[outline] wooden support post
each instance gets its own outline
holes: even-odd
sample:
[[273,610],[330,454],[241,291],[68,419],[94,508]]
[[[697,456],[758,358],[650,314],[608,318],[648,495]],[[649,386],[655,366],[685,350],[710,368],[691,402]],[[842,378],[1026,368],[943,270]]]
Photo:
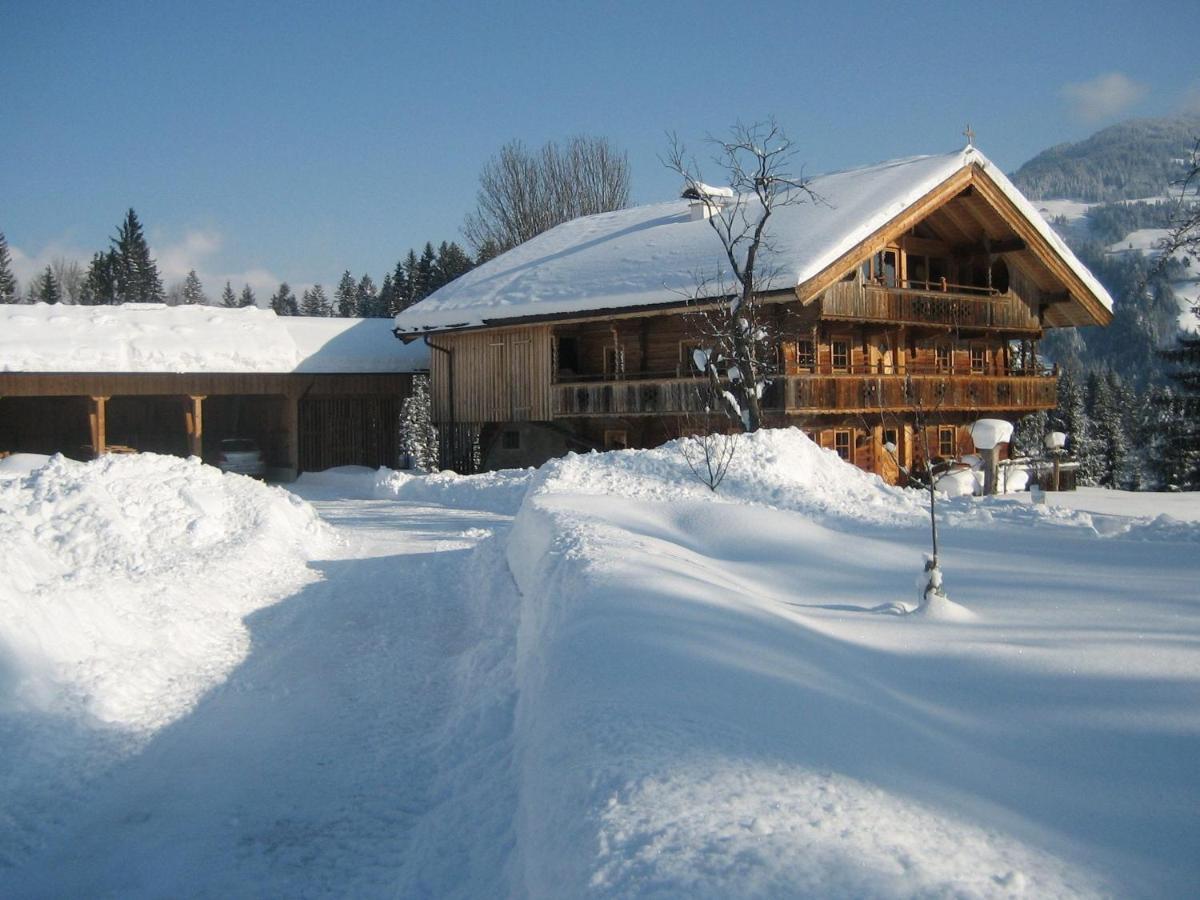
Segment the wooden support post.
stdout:
[[89,424],[93,458],[98,458],[106,452],[106,406],[107,396],[91,396],[89,400]]
[[298,423],[298,409],[299,397],[294,394],[288,394],[283,397],[284,407],[283,423],[286,470],[283,477],[287,481],[293,481],[298,477],[299,469],[298,448],[299,444]]
[[185,421],[188,440],[189,455],[202,458],[203,454],[203,433],[202,402],[206,397],[202,395],[189,395],[190,403],[185,410]]

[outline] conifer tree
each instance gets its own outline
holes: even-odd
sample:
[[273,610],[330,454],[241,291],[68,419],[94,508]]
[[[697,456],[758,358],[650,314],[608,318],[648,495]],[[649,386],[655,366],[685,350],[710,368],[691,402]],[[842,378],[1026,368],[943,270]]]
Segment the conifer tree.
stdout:
[[154,260],[151,256],[141,225],[134,210],[130,208],[125,219],[112,239],[115,269],[116,302],[164,302],[163,286]]
[[1058,405],[1050,417],[1050,423],[1054,428],[1067,434],[1067,449],[1073,456],[1078,465],[1077,478],[1079,484],[1095,484],[1098,476],[1095,446],[1087,415],[1085,394],[1071,370],[1064,370],[1058,380]]
[[299,316],[299,306],[296,298],[286,281],[282,282],[277,291],[270,299],[271,309],[279,316]]
[[117,282],[116,269],[117,265],[115,252],[110,251],[103,253],[95,253],[85,276],[80,299],[80,305],[111,305],[117,302]]
[[344,318],[354,317],[358,315],[357,302],[357,287],[354,279],[349,270],[346,270],[340,280],[335,293],[335,300],[337,315]]
[[402,402],[400,421],[400,451],[406,456],[410,467],[428,472],[438,471],[438,435],[432,421],[431,400],[427,376],[418,375],[413,378],[412,394]]
[[376,315],[378,297],[375,285],[369,275],[364,274],[356,287],[356,306],[358,317],[372,317]]
[[207,305],[208,299],[203,290],[202,284],[196,272],[193,268],[188,273],[182,289],[182,302],[187,305]]
[[244,308],[257,306],[256,296],[253,290],[248,284],[244,284],[243,288],[239,295],[238,306]]
[[392,292],[391,301],[387,311],[389,315],[394,316],[409,305],[409,287],[403,261],[398,261],[392,274]]
[[427,241],[416,268],[417,276],[415,285],[414,296],[418,302],[431,294],[435,288],[434,284],[436,263],[436,255],[432,244]]
[[377,305],[374,315],[380,317],[389,315],[391,310],[395,304],[393,276],[391,272],[386,272],[380,286],[377,298]]
[[1180,337],[1175,347],[1160,352],[1164,359],[1175,366],[1169,377],[1178,386],[1162,404],[1165,419],[1163,428],[1164,446],[1164,468],[1169,486],[1184,490],[1200,490],[1200,336]]
[[424,298],[420,292],[422,284],[419,268],[418,258],[414,250],[410,249],[406,257],[399,265],[403,273],[403,280],[405,287],[405,292],[401,308],[406,308]]
[[226,308],[236,308],[239,304],[236,296],[228,280],[221,294],[221,305]]
[[47,266],[43,274],[36,282],[36,299],[47,304],[57,304],[61,302],[62,298],[61,290],[50,266]]
[[12,271],[10,255],[4,232],[0,232],[0,303],[9,304],[18,302],[19,296],[19,286],[16,278]]
[[475,265],[463,249],[453,242],[448,243],[444,241],[439,246],[434,266],[434,274],[431,292],[444,286],[472,269]]
[[304,291],[301,306],[301,314],[305,316],[326,317],[331,314],[331,305],[322,285],[318,283],[311,288]]

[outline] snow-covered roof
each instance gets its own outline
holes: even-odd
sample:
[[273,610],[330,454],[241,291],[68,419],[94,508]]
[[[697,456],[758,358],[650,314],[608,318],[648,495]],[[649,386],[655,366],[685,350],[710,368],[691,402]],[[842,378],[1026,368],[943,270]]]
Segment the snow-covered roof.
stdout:
[[395,373],[428,369],[428,349],[421,344],[403,345],[394,337],[390,320],[278,317],[273,311],[253,307],[167,306],[160,304],[129,304],[113,306],[0,305],[0,372],[315,373]]
[[[688,200],[678,200],[578,218],[548,231],[470,271],[396,317],[396,326],[404,330],[473,327],[526,316],[563,315],[673,302],[693,295],[699,278],[715,279],[721,267],[721,247],[708,222],[690,217]],[[947,155],[914,157],[812,178],[811,187],[824,201],[780,207],[773,213],[769,232],[774,251],[768,260],[776,275],[766,289],[792,289],[815,276],[964,167],[978,164],[1104,305],[1111,309],[1111,298],[1043,218],[996,166],[973,146]]]

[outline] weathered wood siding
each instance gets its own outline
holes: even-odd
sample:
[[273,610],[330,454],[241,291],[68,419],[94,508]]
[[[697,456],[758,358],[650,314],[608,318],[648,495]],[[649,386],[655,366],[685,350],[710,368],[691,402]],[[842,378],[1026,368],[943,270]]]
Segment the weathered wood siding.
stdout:
[[[551,419],[551,326],[491,330],[439,336],[430,343],[450,350],[449,354],[434,349],[431,360],[434,417],[437,422],[476,423],[518,421],[542,421]],[[454,408],[449,404],[452,391]]]

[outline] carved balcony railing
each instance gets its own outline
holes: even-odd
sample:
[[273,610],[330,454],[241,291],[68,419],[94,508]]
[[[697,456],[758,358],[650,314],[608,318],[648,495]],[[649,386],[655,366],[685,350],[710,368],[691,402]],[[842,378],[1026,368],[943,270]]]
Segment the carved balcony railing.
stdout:
[[966,328],[991,328],[1015,331],[1038,331],[1041,326],[1037,317],[1021,299],[1011,292],[1001,293],[985,291],[922,289],[899,287],[864,286],[853,282],[840,282],[827,290],[820,301],[822,317],[855,320],[880,321],[912,325],[930,324]]
[[[808,374],[775,376],[763,397],[763,409],[791,414],[901,412],[918,405],[924,410],[958,411],[993,410],[1027,411],[1055,406],[1057,377],[1042,374],[974,375],[942,373],[911,374]],[[705,380],[696,378],[563,383],[552,386],[555,417],[675,415],[703,412],[718,407]]]

